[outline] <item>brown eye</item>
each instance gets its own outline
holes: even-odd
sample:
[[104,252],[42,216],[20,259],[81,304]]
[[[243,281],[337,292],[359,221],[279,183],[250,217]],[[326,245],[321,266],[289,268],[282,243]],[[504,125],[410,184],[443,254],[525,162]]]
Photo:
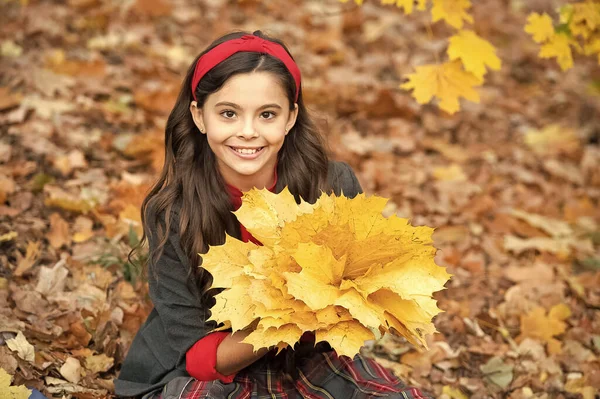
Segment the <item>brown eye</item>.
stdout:
[[[276,116],[275,113],[274,113],[270,111],[266,111],[261,114],[265,119],[271,119],[275,117]],[[272,117],[269,117],[269,115],[272,115]]]
[[235,112],[230,110],[226,110],[226,111],[221,112],[221,115],[228,119],[230,119],[234,117],[235,116]]

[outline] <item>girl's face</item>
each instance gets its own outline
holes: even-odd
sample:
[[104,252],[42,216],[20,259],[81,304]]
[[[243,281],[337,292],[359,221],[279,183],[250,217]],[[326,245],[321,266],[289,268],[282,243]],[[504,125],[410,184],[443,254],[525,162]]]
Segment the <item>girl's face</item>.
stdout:
[[290,111],[289,102],[280,82],[269,72],[255,72],[235,75],[228,80],[220,90],[209,95],[202,108],[198,108],[195,100],[191,103],[190,108],[195,124],[202,133],[207,135],[208,144],[216,156],[220,171],[226,182],[245,192],[253,187],[262,188],[269,186],[273,181],[278,152],[283,144],[285,137],[296,121],[298,106],[294,103],[294,110]]

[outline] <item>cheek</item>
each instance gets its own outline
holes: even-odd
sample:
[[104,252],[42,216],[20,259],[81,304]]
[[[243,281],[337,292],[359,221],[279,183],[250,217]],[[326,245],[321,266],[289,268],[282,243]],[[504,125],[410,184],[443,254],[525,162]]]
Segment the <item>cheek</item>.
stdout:
[[284,128],[279,129],[278,127],[277,129],[275,129],[271,132],[265,134],[264,136],[267,142],[271,145],[280,147],[283,143],[286,137]]
[[207,140],[208,144],[212,151],[214,153],[218,156],[223,150],[223,141],[217,137],[213,135],[207,135]]

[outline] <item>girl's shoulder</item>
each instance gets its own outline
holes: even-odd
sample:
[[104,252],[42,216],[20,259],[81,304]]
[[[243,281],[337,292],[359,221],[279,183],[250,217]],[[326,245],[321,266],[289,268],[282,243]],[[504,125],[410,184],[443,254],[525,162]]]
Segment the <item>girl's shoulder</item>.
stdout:
[[342,194],[347,197],[352,198],[363,192],[359,182],[351,166],[347,162],[333,161],[329,161],[328,170],[328,181],[334,192],[338,196]]

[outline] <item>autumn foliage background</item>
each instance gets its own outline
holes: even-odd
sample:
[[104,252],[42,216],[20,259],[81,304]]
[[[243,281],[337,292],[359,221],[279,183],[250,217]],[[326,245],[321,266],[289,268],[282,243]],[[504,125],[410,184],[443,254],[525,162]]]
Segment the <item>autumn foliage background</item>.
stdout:
[[435,295],[445,312],[434,319],[439,333],[431,339],[428,352],[420,353],[404,340],[387,336],[366,346],[365,351],[407,381],[445,398],[482,397],[592,397],[600,388],[600,146],[600,69],[595,58],[576,57],[573,68],[564,73],[554,61],[538,59],[539,47],[524,30],[528,12],[553,13],[558,1],[481,0],[472,5],[473,30],[494,44],[502,61],[501,70],[488,72],[477,103],[461,100],[461,110],[451,116],[432,104],[420,105],[399,86],[417,66],[438,61],[446,50],[449,27],[430,21],[425,13],[405,16],[401,10],[366,0],[362,6],[332,0],[291,2],[265,0],[225,1],[142,0],[126,2],[92,0],[3,2],[0,13],[0,366],[14,377],[13,384],[36,387],[47,394],[104,397],[112,392],[112,381],[136,332],[150,310],[146,285],[138,273],[143,257],[127,263],[127,253],[141,236],[139,206],[162,163],[164,125],[191,59],[217,36],[232,29],[263,30],[285,40],[303,72],[304,97],[326,135],[333,158],[351,163],[365,191],[392,199],[385,213],[410,218],[413,225],[435,226],[436,261],[454,275],[445,290]]

